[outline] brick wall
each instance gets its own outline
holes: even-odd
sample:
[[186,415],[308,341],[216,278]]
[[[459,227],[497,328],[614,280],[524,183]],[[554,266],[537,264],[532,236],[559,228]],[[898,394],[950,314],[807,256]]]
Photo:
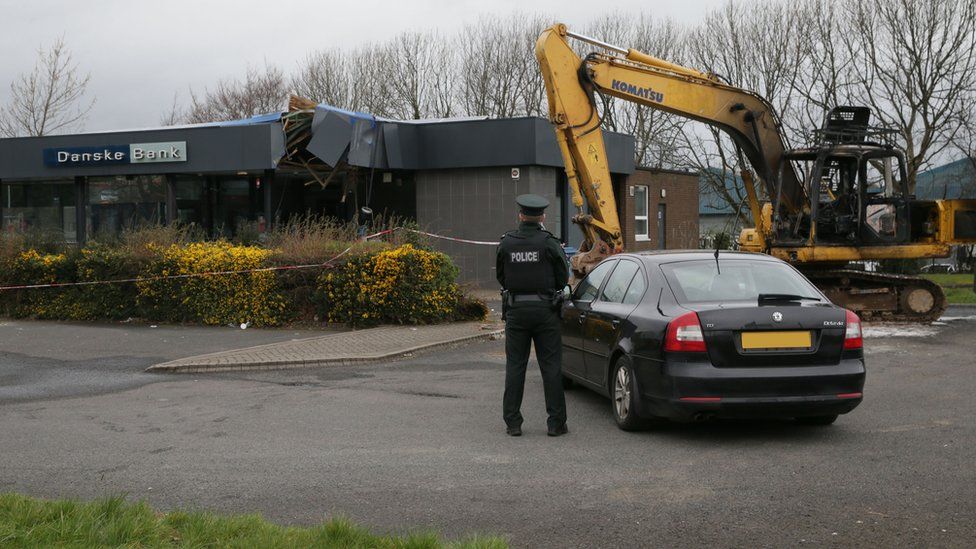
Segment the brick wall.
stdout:
[[[514,198],[520,194],[532,193],[544,196],[552,203],[547,212],[546,228],[560,237],[561,223],[557,182],[565,183],[557,168],[521,165],[519,181],[511,179],[511,167],[471,168],[415,172],[417,221],[422,228],[431,232],[473,240],[496,241],[501,235],[517,226],[517,208]],[[658,249],[658,204],[666,204],[666,244],[669,249],[698,248],[698,179],[696,175],[681,172],[638,170],[633,175],[615,177],[615,188],[626,250],[631,251]],[[475,287],[495,288],[495,247],[452,242],[434,239],[432,243],[436,248],[450,255],[460,270],[459,281]],[[636,241],[634,234],[634,198],[629,194],[632,185],[647,185],[649,208],[649,241]],[[665,197],[661,197],[661,189],[665,190]]]
[[[658,218],[659,204],[665,204],[665,243],[667,249],[697,249],[699,241],[698,216],[699,208],[699,195],[698,176],[691,173],[661,170],[638,169],[632,174],[616,182],[618,207],[626,250],[637,251],[659,249]],[[648,240],[637,240],[635,236],[635,197],[631,195],[631,187],[639,185],[648,186]]]
[[[415,172],[417,221],[421,228],[431,232],[472,240],[498,241],[502,234],[518,226],[515,197],[521,194],[532,193],[545,196],[552,204],[547,211],[546,228],[556,235],[560,234],[560,210],[556,192],[557,172],[555,168],[534,166],[520,166],[520,180],[512,180],[510,167],[472,168]],[[450,255],[460,270],[459,279],[461,283],[484,288],[498,288],[495,276],[495,246],[475,245],[433,239],[432,245]]]

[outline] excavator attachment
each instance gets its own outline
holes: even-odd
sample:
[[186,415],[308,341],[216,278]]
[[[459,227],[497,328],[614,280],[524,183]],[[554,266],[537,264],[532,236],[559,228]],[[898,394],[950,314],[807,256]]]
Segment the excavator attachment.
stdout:
[[613,248],[608,244],[602,240],[597,239],[591,243],[584,242],[585,249],[582,247],[570,260],[573,280],[571,282],[573,286],[578,281],[602,261],[614,253]]

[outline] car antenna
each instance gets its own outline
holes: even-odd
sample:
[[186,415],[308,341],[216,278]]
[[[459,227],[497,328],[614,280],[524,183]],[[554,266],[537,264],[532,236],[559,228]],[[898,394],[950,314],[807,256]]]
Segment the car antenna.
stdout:
[[[737,229],[740,218],[741,207],[745,202],[746,198],[744,197],[737,206],[732,222],[732,227],[729,235],[730,241],[730,245]],[[717,274],[721,275],[719,259],[721,240],[716,238],[714,255],[716,264]]]

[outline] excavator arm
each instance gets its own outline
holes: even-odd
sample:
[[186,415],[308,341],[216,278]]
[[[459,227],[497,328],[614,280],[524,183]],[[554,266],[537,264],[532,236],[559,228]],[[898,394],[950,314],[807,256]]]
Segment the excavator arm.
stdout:
[[[780,162],[786,149],[773,108],[761,96],[723,83],[716,76],[679,66],[632,49],[625,49],[568,31],[565,25],[558,24],[543,31],[536,44],[536,53],[547,91],[550,119],[555,127],[575,205],[580,211],[573,221],[581,226],[586,238],[580,258],[573,265],[577,275],[583,274],[608,254],[622,251],[623,243],[608,167],[595,94],[611,96],[706,123],[725,132],[733,139],[765,186],[767,197],[778,197],[783,211],[796,212],[804,206],[804,190],[790,162]],[[613,53],[594,53],[581,60],[569,44],[571,37],[600,47]],[[746,174],[747,191],[758,227],[760,211],[757,194]],[[590,214],[583,213],[584,199]]]

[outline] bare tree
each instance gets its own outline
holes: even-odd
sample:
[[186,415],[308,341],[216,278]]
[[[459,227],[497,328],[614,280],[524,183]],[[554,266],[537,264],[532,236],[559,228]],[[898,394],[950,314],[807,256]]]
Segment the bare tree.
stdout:
[[[767,99],[781,119],[795,117],[794,110],[798,101],[798,81],[801,77],[799,61],[803,52],[804,43],[799,37],[806,29],[800,5],[778,2],[764,1],[747,4],[730,2],[706,15],[704,21],[687,34],[688,57],[693,67],[717,75],[734,86],[753,91]],[[690,124],[684,127],[681,167],[701,174],[701,193],[723,203],[731,211],[738,211],[741,224],[752,224],[752,217],[745,199],[744,182],[738,175],[750,166],[743,163],[731,138],[714,128],[703,129],[699,124]],[[788,144],[791,140],[790,125],[782,124],[781,131]]]
[[191,104],[186,117],[186,122],[195,123],[237,119],[250,117],[259,114],[283,110],[288,94],[287,81],[282,70],[276,66],[266,65],[263,72],[248,67],[243,80],[229,79],[220,81],[214,90],[206,90],[201,97],[190,91]]
[[455,43],[460,53],[461,109],[465,114],[488,116],[495,118],[534,115],[541,115],[544,111],[545,90],[534,54],[534,43],[547,22],[539,16],[528,16],[516,14],[506,19],[492,17],[484,19],[476,25],[467,25],[457,36]]
[[688,42],[690,59],[698,69],[718,75],[735,86],[752,91],[766,98],[781,117],[789,113],[795,100],[794,85],[799,75],[797,67],[801,52],[800,36],[804,31],[800,16],[801,12],[796,4],[768,1],[751,3],[729,2],[723,7],[707,14],[702,23],[691,32]]
[[392,111],[397,118],[412,119],[450,116],[453,112],[453,83],[455,79],[451,69],[452,49],[445,47],[441,37],[431,32],[423,33],[410,32],[396,35],[386,50],[389,57],[389,77],[392,90]]
[[858,96],[861,92],[857,87],[859,50],[844,45],[851,42],[845,37],[851,28],[845,19],[843,5],[835,0],[808,0],[797,6],[797,17],[803,24],[798,35],[800,51],[797,60],[798,76],[793,83],[793,88],[798,97],[793,109],[784,120],[794,136],[805,136],[809,130],[821,127],[827,111],[838,105],[856,105],[863,102]]
[[173,100],[169,109],[160,116],[160,124],[163,126],[171,126],[181,124],[186,120],[187,114],[185,109],[179,100],[179,93],[174,93]]
[[434,44],[429,75],[430,83],[427,91],[428,97],[427,102],[429,111],[434,116],[442,118],[457,116],[460,112],[457,96],[459,77],[459,65],[457,53],[451,41],[438,36],[437,42]]
[[849,27],[843,37],[850,55],[858,60],[857,68],[859,95],[871,107],[876,117],[885,125],[896,129],[904,141],[908,163],[909,186],[913,190],[917,173],[947,150],[956,134],[964,129],[964,109],[971,108],[967,101],[976,87],[976,3],[971,0],[855,0],[846,7]]
[[349,108],[383,117],[394,117],[394,108],[390,100],[392,88],[388,73],[390,66],[393,62],[389,54],[389,46],[382,44],[368,44],[351,52],[349,59],[347,77],[350,87]]
[[10,84],[10,102],[0,109],[0,134],[8,137],[49,135],[80,128],[96,100],[87,101],[85,97],[91,74],[81,74],[62,36],[49,49],[38,49],[38,58],[31,73],[21,75]]
[[[638,165],[656,168],[674,168],[680,165],[681,130],[688,121],[684,118],[659,110],[623,101],[610,101],[602,113],[605,128],[633,135],[635,139],[635,160]],[[676,63],[684,63],[686,57],[683,30],[670,20],[657,21],[647,14],[641,14],[637,17],[619,12],[596,19],[587,29],[587,33],[610,43],[639,50]],[[578,53],[583,56],[589,53],[589,46],[577,45]]]
[[342,108],[348,108],[350,101],[350,90],[348,78],[348,56],[340,50],[323,50],[309,54],[299,65],[297,73],[291,78],[293,90],[299,95],[313,100]]

